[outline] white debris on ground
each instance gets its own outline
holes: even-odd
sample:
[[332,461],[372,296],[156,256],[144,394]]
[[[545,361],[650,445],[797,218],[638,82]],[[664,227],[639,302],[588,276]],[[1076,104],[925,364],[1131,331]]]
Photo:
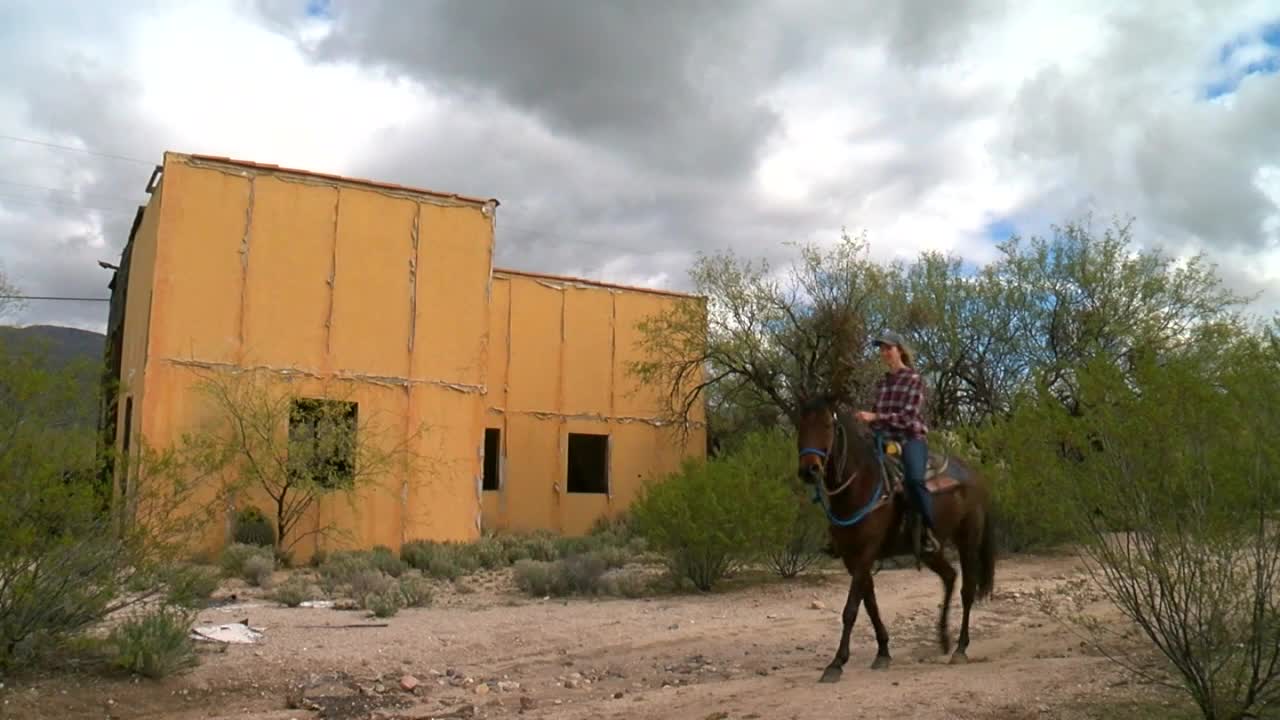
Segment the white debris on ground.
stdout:
[[229,624],[197,626],[193,628],[191,637],[197,640],[235,644],[254,644],[262,640],[264,628],[252,628],[246,623],[229,623]]

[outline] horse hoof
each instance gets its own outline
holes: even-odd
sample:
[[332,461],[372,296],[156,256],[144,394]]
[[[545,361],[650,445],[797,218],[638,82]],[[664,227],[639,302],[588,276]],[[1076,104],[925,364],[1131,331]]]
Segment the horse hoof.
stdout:
[[888,669],[891,663],[891,658],[888,656],[877,656],[871,666],[871,670],[883,670]]
[[952,655],[950,660],[950,664],[955,665],[962,665],[968,663],[967,655],[962,651],[958,651]]
[[825,669],[819,683],[836,683],[841,677],[842,673],[842,669],[838,667],[829,667]]

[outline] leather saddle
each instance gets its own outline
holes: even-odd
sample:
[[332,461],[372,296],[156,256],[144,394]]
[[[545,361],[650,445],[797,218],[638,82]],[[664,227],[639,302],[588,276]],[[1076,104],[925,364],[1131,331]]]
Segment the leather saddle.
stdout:
[[[950,466],[950,455],[929,451],[926,465],[925,485],[930,494],[937,494],[955,489],[963,482],[954,473],[946,474]],[[894,494],[903,493],[904,468],[902,461],[902,447],[897,441],[885,441],[885,468],[888,473]]]

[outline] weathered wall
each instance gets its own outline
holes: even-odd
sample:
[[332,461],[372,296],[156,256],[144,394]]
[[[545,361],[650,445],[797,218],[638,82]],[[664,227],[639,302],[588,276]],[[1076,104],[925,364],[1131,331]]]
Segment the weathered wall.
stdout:
[[[465,539],[478,534],[479,440],[486,361],[487,295],[492,247],[491,210],[480,205],[289,174],[266,169],[167,155],[162,183],[165,194],[155,265],[155,309],[151,328],[145,414],[150,442],[171,443],[202,414],[193,404],[191,368],[255,367],[321,381],[346,381],[363,417],[374,416],[390,431],[379,439],[385,446],[403,445],[421,423],[429,429],[411,449],[429,471],[410,478],[400,473],[352,504],[341,498],[327,498],[309,523],[333,519],[351,528],[356,545],[386,544],[394,548],[414,537]],[[129,334],[143,332],[143,324],[131,324]]]
[[[161,188],[156,188],[151,195],[138,228],[131,241],[133,245],[123,327],[125,328],[122,338],[119,395],[117,414],[116,451],[121,452],[127,451],[130,456],[138,451],[145,412],[146,391],[145,374],[147,359],[147,343],[150,332],[158,229],[163,200]],[[128,465],[117,468],[115,491],[119,493],[126,491],[123,486]]]
[[[260,372],[306,396],[323,397],[336,390],[359,403],[360,421],[381,429],[374,440],[384,447],[408,445],[416,470],[394,472],[357,495],[326,497],[296,530],[303,534],[328,524],[347,529],[353,546],[399,545],[413,539],[465,540],[477,537],[484,526],[582,534],[600,517],[624,510],[648,478],[676,469],[683,457],[704,453],[704,430],[699,423],[682,444],[677,428],[661,424],[659,390],[640,386],[627,372],[627,362],[636,358],[635,323],[672,302],[690,301],[685,296],[509,271],[493,272],[493,205],[485,202],[232,161],[167,153],[162,179],[138,233],[127,307],[123,374],[142,379],[134,410],[134,423],[152,445],[168,446],[212,416],[194,387],[203,373]],[[568,493],[566,479],[568,435],[579,431],[609,435],[607,493]],[[497,492],[480,492],[485,426],[502,429],[502,483]],[[228,524],[210,529],[204,548],[215,552],[226,541]],[[309,540],[295,546],[297,560],[308,559],[317,546]],[[240,496],[273,514],[265,495]]]
[[[676,427],[661,424],[661,397],[656,389],[641,386],[628,374],[627,363],[638,358],[636,323],[670,303],[691,300],[684,296],[507,271],[495,271],[490,329],[489,386],[486,427],[502,429],[502,484],[498,490],[484,492],[484,519],[486,528],[518,530],[549,529],[568,534],[584,534],[599,517],[616,515],[630,504],[646,480],[677,468],[684,456],[704,454],[706,430],[698,424],[682,444]],[[608,493],[569,493],[566,484],[567,440],[569,433],[600,433],[609,434]],[[692,419],[704,422],[701,410]]]

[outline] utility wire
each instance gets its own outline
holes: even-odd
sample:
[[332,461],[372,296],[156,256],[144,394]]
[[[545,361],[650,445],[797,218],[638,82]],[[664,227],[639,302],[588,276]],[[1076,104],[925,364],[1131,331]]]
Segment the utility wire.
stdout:
[[105,158],[141,164],[153,168],[157,163],[136,158],[108,153],[99,152],[81,148],[3,134],[0,134],[0,139],[16,142],[87,154]]
[[59,296],[38,296],[16,295],[0,295],[0,300],[30,300],[53,301],[95,302],[110,302],[110,298],[71,297]]
[[[66,188],[4,180],[0,180],[0,185],[27,188],[75,195],[77,191]],[[101,199],[129,203],[137,203],[136,198],[129,198],[119,195],[102,193],[96,192],[83,193],[87,196],[95,196]]]

